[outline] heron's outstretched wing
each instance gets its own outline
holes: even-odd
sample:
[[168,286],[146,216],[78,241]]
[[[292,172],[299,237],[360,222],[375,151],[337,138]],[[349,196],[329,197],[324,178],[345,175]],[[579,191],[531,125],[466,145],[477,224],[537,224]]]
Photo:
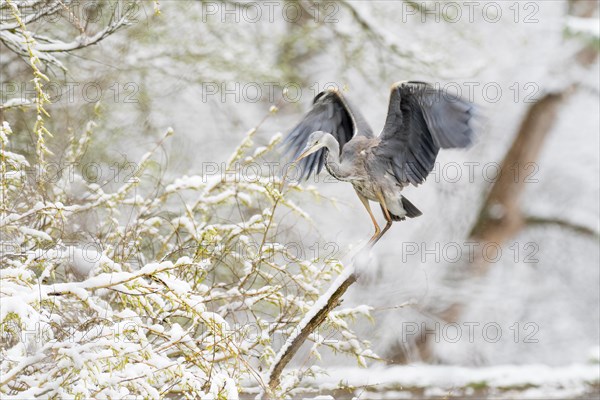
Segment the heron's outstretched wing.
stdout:
[[418,82],[402,82],[392,87],[388,113],[384,128],[380,136],[380,142],[373,150],[374,154],[381,158],[382,162],[389,162],[396,178],[403,186],[411,183],[415,186],[423,182],[434,166],[435,160],[440,148],[462,148],[471,144],[474,134],[472,124],[475,113],[475,106],[468,101],[441,91],[426,83]]
[[[341,153],[344,145],[352,139],[354,135],[361,135],[373,137],[372,130],[361,115],[342,95],[337,89],[327,89],[316,96],[313,102],[313,107],[288,135],[284,141],[285,153],[297,158],[306,146],[310,134],[316,131],[321,131],[329,133],[338,141]],[[299,162],[302,174],[307,180],[313,171],[320,172],[325,162],[325,148],[303,159]]]

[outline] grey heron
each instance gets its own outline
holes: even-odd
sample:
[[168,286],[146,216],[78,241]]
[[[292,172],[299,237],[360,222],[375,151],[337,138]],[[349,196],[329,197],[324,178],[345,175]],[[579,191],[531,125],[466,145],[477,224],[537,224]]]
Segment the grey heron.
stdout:
[[[312,108],[287,136],[283,143],[286,153],[292,153],[306,180],[313,172],[320,173],[324,166],[335,179],[352,183],[357,195],[369,214],[375,229],[369,243],[374,244],[387,232],[393,222],[422,215],[421,211],[401,194],[402,189],[410,184],[417,186],[423,182],[432,170],[439,150],[443,148],[464,148],[472,143],[474,130],[471,124],[476,112],[473,104],[459,97],[445,93],[424,82],[405,81],[392,85],[388,111],[384,127],[379,136],[375,136],[372,130],[359,111],[352,106],[339,90],[332,88],[325,90],[315,97]],[[378,202],[387,222],[383,230],[379,227],[368,202]]]

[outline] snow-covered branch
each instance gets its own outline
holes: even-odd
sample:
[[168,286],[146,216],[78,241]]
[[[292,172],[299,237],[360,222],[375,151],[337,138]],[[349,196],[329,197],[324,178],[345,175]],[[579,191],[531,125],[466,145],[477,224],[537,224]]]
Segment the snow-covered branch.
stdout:
[[[133,14],[137,8],[138,1],[131,2],[125,11],[116,8],[112,10],[113,14],[106,25],[93,34],[87,33],[88,20],[84,25],[81,20],[69,7],[78,7],[79,3],[68,0],[50,0],[41,4],[34,5],[23,2],[14,2],[7,0],[6,4],[2,4],[3,13],[12,15],[12,18],[3,18],[0,22],[0,41],[10,50],[22,57],[29,58],[32,52],[35,57],[43,62],[65,69],[64,65],[50,53],[57,53],[68,52],[84,48],[98,43],[119,30],[131,24],[131,20],[135,18]],[[74,25],[78,32],[78,36],[69,41],[46,35],[37,29],[28,26],[41,21],[50,21],[54,24]]]
[[312,334],[324,322],[330,312],[341,303],[341,298],[348,288],[355,282],[357,278],[353,264],[349,264],[332,284],[328,290],[316,301],[295,328],[293,333],[279,351],[267,375],[271,394],[280,383],[281,375],[284,369],[311,333]]

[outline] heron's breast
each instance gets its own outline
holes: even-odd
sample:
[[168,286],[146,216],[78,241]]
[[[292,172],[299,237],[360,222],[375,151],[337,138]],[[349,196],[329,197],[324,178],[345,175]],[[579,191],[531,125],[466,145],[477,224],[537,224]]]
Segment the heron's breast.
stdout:
[[351,182],[356,191],[358,192],[363,196],[372,201],[378,201],[376,196],[377,188],[371,183],[367,181],[363,180],[357,180]]
[[400,198],[400,193],[402,190],[402,185],[398,183],[394,176],[384,171],[369,169],[367,166],[366,173],[366,179],[359,179],[351,181],[355,189],[362,195],[372,201],[378,201],[379,197],[378,194],[382,195],[387,199]]

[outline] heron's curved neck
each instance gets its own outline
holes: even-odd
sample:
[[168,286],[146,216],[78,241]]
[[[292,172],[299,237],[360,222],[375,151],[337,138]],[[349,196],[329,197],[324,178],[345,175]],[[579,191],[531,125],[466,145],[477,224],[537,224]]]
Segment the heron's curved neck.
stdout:
[[326,147],[328,151],[326,157],[325,166],[330,175],[339,180],[348,180],[350,177],[352,168],[349,164],[340,160],[340,155],[339,144],[337,140],[331,135],[327,135],[325,142]]

